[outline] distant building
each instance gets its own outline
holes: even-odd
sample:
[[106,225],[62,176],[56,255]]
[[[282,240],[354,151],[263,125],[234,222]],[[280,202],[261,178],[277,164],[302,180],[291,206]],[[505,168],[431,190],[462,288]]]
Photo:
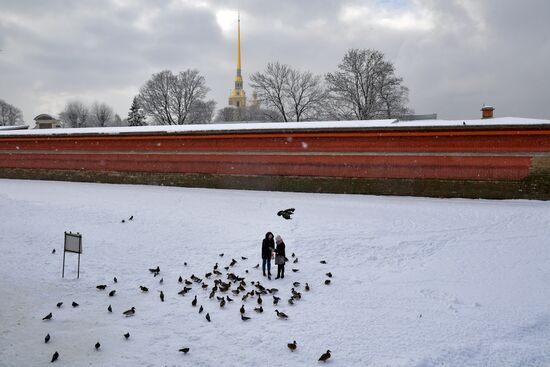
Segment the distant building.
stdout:
[[414,115],[405,115],[399,116],[396,118],[400,121],[412,121],[431,120],[437,120],[437,113],[433,113],[435,114]]
[[243,88],[243,82],[241,72],[241,62],[240,39],[240,15],[238,18],[238,27],[237,50],[237,66],[234,89],[231,92],[229,98],[229,105],[234,106],[238,108],[242,108],[246,107],[246,96],[245,92]]
[[62,123],[58,120],[47,114],[40,114],[34,118],[35,124],[36,124],[35,128],[38,129],[43,129],[60,128]]

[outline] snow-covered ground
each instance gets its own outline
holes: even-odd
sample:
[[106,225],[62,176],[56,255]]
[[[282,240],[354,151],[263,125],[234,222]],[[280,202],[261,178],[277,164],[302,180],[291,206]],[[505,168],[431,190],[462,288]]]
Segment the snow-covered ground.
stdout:
[[[312,366],[326,349],[332,350],[331,366],[550,366],[550,203],[533,201],[498,201],[304,194],[13,180],[0,180],[0,366],[47,366],[55,350],[61,355],[55,365],[72,366]],[[279,289],[280,304],[274,307],[271,295],[263,296],[264,314],[255,313],[257,296],[242,303],[241,296],[227,293],[234,301],[221,309],[216,298],[208,299],[209,291],[196,286],[185,296],[177,295],[183,286],[176,280],[196,275],[211,287],[214,280],[203,277],[218,262],[222,271],[234,257],[238,262],[230,271],[246,278],[248,292],[254,280]],[[260,242],[267,230],[281,235],[286,242],[288,258],[294,251],[300,261],[288,264],[285,279],[268,281],[253,266],[260,262]],[[67,254],[66,279],[61,278],[63,231],[78,231],[84,235],[80,279],[76,279],[77,255]],[[303,297],[292,306],[286,303],[295,280]],[[294,219],[287,221],[276,215],[277,210],[296,207]],[[238,311],[243,303],[251,320],[242,322]],[[190,304],[195,294],[205,310],[203,314]],[[135,306],[136,316],[125,318],[121,312]],[[276,319],[276,308],[290,316],[286,321]],[[156,278],[147,270],[158,265],[162,272]],[[290,352],[286,344],[296,339],[298,351]],[[323,284],[329,271],[333,274],[332,285]],[[191,349],[187,356],[177,350],[185,345]],[[106,291],[96,290],[97,284],[108,284]],[[163,304],[158,297],[160,289],[167,296]],[[149,286],[149,293],[141,293],[139,285]],[[51,321],[41,321],[50,312],[54,313]],[[44,344],[45,334],[51,334],[51,342]],[[99,352],[93,348],[97,340],[102,344]],[[107,292],[115,288],[116,296],[108,297]],[[302,289],[307,281],[312,291]],[[208,311],[213,322],[204,320]],[[70,307],[73,300],[81,306]],[[106,311],[110,303],[114,313]]]

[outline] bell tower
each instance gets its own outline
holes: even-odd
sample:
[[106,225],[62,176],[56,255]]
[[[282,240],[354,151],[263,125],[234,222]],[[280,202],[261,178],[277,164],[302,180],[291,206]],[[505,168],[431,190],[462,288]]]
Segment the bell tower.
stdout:
[[237,59],[235,83],[234,88],[231,92],[229,98],[229,105],[239,108],[246,106],[246,96],[245,92],[243,88],[243,82],[241,72],[241,59],[240,36],[240,13],[238,16],[238,23],[237,46]]

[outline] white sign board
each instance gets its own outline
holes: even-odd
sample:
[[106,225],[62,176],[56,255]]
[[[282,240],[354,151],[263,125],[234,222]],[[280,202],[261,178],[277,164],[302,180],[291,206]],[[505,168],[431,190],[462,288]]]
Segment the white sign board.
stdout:
[[65,232],[65,243],[64,250],[67,252],[82,253],[82,235],[80,234],[74,234],[69,232],[69,233]]

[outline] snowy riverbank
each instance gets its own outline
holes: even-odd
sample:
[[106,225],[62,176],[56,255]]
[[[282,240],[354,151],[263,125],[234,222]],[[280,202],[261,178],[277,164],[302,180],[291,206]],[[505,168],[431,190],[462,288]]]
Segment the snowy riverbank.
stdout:
[[[262,192],[13,180],[0,180],[0,295],[0,366],[35,366],[48,364],[54,351],[59,351],[59,366],[316,366],[318,357],[329,348],[332,352],[331,366],[544,366],[550,364],[550,202],[462,200]],[[214,278],[203,278],[217,261],[224,275],[215,279],[226,280],[224,268],[234,257],[238,262],[230,271],[246,278],[248,292],[252,281],[260,280],[264,286],[278,288],[282,302],[274,307],[271,295],[264,295],[264,313],[256,314],[257,296],[242,303],[241,296],[227,293],[234,301],[223,308],[196,284],[185,297],[177,294],[183,287],[176,279],[196,274],[212,287]],[[281,235],[287,244],[287,258],[294,251],[300,262],[287,264],[285,279],[268,281],[253,266],[260,262],[260,242],[267,230]],[[78,231],[84,235],[80,280],[76,279],[76,255],[67,254],[66,279],[61,279],[63,231]],[[293,282],[301,282],[302,299],[290,306],[287,302]],[[212,320],[209,324],[191,303],[195,293]],[[275,215],[278,210],[295,206],[295,218],[287,221]],[[251,320],[242,322],[238,311],[243,303]],[[136,316],[125,319],[121,313],[135,305]],[[276,319],[275,308],[290,316],[286,321]],[[296,339],[298,350],[292,354],[285,345]],[[160,265],[160,277],[153,277],[147,269]],[[333,273],[332,285],[323,284],[328,271]],[[183,345],[191,348],[187,356],[177,351]],[[52,321],[41,321],[48,312],[54,313]],[[108,284],[106,291],[96,290],[97,284]],[[141,293],[139,285],[149,286],[149,293]],[[302,288],[306,281],[313,288],[308,293]],[[107,297],[108,290],[117,289],[115,297]],[[159,299],[160,289],[166,296],[164,304]],[[43,340],[48,332],[52,338],[47,345]],[[102,346],[98,352],[93,347],[98,340]],[[126,341],[122,335],[129,330],[131,337]],[[120,223],[133,215],[135,220]],[[70,307],[73,300],[81,306]],[[106,311],[110,303],[114,313]]]

